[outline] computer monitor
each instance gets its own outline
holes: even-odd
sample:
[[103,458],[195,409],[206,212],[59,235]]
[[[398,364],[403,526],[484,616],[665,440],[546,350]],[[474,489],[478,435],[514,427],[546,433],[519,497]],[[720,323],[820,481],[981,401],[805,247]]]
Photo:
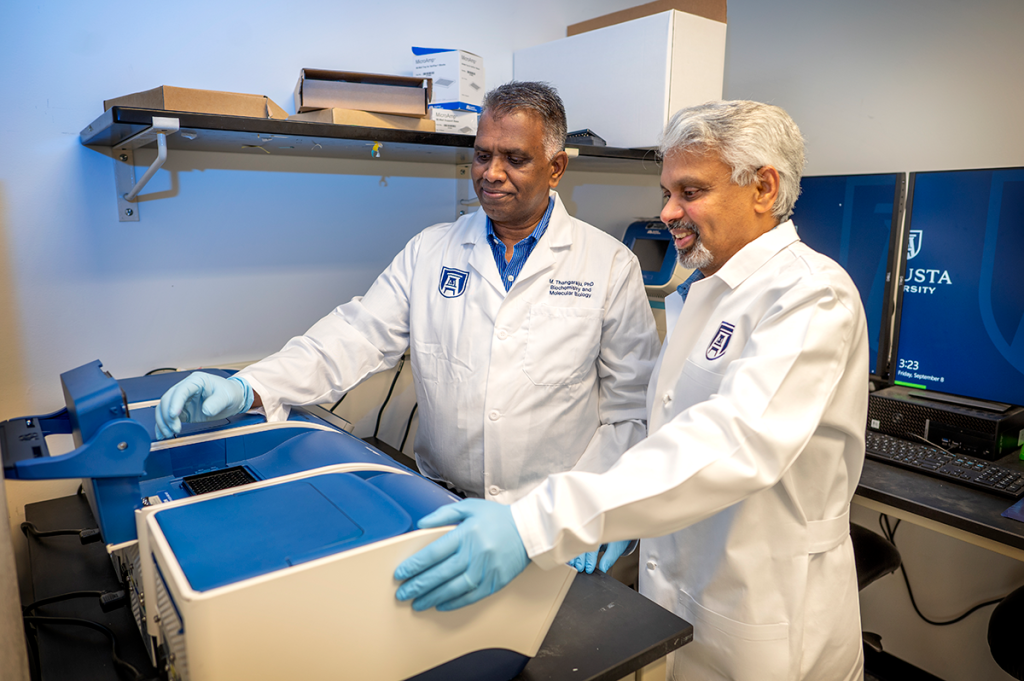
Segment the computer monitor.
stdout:
[[801,193],[794,209],[793,220],[802,241],[815,250],[833,259],[846,270],[858,288],[867,319],[870,354],[870,370],[876,379],[888,380],[891,374],[888,367],[893,304],[890,285],[895,271],[894,255],[899,249],[899,230],[906,178],[904,173],[808,176],[801,179]]
[[1024,287],[1021,275],[1024,268],[1024,168],[996,169],[924,172],[911,173],[906,220],[907,259],[902,285],[902,298],[893,364],[895,382],[939,398],[949,395],[1024,406]]

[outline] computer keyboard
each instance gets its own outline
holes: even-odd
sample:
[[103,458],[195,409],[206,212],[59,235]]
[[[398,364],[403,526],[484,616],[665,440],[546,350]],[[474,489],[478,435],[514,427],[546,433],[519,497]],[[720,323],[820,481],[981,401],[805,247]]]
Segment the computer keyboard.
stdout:
[[928,444],[914,442],[868,430],[866,437],[866,450],[867,458],[881,461],[1005,497],[1017,498],[1024,494],[1024,474],[980,459],[953,454]]

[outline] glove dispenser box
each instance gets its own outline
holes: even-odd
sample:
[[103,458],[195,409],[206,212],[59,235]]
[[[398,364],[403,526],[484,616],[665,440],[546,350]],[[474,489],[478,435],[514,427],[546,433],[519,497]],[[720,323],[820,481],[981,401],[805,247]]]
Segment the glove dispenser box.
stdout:
[[417,612],[394,596],[399,584],[392,576],[397,564],[452,528],[414,529],[419,518],[453,499],[447,491],[420,476],[401,470],[362,469],[355,464],[326,467],[249,485],[243,490],[228,490],[142,509],[135,513],[149,610],[158,609],[158,626],[171,680],[206,681],[239,678],[268,679],[357,679],[402,680],[511,679],[538,650],[576,572],[567,566],[544,572],[533,564],[502,591],[473,605],[453,612]]

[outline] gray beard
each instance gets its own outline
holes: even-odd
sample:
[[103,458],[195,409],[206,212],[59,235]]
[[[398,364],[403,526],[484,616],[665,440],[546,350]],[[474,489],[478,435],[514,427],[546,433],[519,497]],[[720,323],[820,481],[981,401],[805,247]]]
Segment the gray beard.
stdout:
[[677,261],[681,267],[693,270],[707,268],[713,264],[714,260],[713,254],[704,246],[700,238],[699,230],[691,223],[687,223],[680,221],[669,225],[670,229],[686,228],[693,232],[696,236],[696,240],[693,246],[685,250],[677,249]]

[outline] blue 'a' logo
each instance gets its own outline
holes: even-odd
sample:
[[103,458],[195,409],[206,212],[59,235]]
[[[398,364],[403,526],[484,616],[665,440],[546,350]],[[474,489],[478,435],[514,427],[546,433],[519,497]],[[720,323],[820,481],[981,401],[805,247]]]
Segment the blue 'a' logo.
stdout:
[[734,329],[734,325],[727,322],[722,322],[714,337],[708,347],[705,355],[708,360],[715,360],[721,357],[725,352],[732,337]]
[[442,295],[447,298],[454,298],[462,295],[465,291],[468,278],[468,272],[448,267],[442,267],[439,285],[439,290]]

